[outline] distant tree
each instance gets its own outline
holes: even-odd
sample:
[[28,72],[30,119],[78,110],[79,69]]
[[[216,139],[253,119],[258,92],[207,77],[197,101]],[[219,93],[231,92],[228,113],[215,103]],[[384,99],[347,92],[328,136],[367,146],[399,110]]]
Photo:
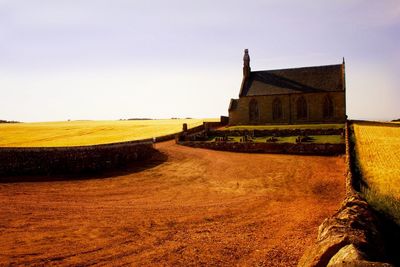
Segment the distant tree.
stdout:
[[0,120],[0,123],[21,123],[17,121],[10,121],[4,120]]

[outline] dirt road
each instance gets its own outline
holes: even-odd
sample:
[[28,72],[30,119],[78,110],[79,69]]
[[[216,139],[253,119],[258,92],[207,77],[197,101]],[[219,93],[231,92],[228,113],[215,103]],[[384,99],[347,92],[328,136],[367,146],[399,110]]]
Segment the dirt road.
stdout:
[[157,148],[167,156],[166,160],[142,170],[115,174],[107,178],[66,181],[12,183],[0,183],[0,265],[86,265],[187,266],[195,265],[248,266],[292,266],[296,264],[307,246],[315,240],[318,225],[338,208],[345,192],[344,175],[344,157],[329,157],[232,153],[189,148],[176,145],[172,142],[157,144]]

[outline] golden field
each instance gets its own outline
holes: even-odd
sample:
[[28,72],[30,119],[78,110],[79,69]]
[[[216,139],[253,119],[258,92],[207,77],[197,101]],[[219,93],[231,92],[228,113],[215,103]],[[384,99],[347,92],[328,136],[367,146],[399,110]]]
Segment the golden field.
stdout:
[[388,213],[395,218],[400,221],[400,212],[399,208],[400,198],[400,127],[396,126],[362,123],[355,123],[353,126],[355,138],[357,163],[364,180],[368,184],[368,189],[364,189],[367,198],[375,207]]
[[166,119],[162,120],[135,120],[113,121],[75,121],[53,122],[0,124],[0,147],[49,147],[72,146],[91,145],[144,139],[176,133],[182,130],[182,124],[187,123],[189,128],[200,125],[205,121],[217,121],[217,119]]

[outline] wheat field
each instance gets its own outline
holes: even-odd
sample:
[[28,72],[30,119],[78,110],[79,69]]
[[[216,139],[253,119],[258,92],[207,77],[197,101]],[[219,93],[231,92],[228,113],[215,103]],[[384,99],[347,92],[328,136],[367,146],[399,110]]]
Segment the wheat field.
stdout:
[[113,121],[74,121],[52,122],[26,123],[0,124],[0,147],[49,147],[72,146],[89,145],[110,143],[144,139],[176,133],[182,130],[182,124],[187,123],[189,128],[200,125],[205,121],[217,121],[217,119],[167,119],[163,120],[135,120]]
[[361,172],[363,180],[367,183],[368,187],[363,189],[365,196],[369,202],[378,209],[390,214],[396,221],[400,222],[400,127],[384,125],[374,125],[366,123],[354,123],[353,127],[355,138],[355,142],[357,165]]

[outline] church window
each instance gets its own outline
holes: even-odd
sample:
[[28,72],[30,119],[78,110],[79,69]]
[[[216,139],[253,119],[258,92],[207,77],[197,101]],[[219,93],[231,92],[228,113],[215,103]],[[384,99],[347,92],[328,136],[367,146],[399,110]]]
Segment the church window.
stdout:
[[326,96],[324,100],[323,107],[323,117],[326,118],[332,118],[334,114],[334,107],[332,99],[328,96]]
[[297,119],[306,119],[308,114],[307,109],[307,103],[304,97],[302,96],[298,98],[296,102],[297,112]]
[[282,119],[283,112],[282,111],[282,103],[280,99],[279,98],[275,98],[272,104],[272,114],[273,120],[277,120]]
[[250,122],[258,122],[259,118],[259,111],[258,104],[256,99],[251,99],[251,100],[249,104],[249,118]]

